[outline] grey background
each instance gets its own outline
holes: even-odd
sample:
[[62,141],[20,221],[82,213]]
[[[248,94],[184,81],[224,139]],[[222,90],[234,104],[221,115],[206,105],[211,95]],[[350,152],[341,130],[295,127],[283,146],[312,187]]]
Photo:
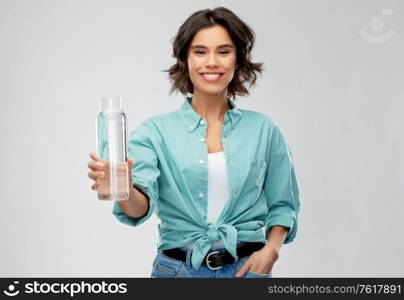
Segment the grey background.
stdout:
[[[158,239],[157,226],[158,220],[155,216],[139,227],[130,227],[119,222],[112,214],[112,202],[98,201],[87,174],[88,153],[95,150],[95,121],[100,96],[122,96],[131,131],[148,117],[179,108],[184,98],[178,95],[168,96],[169,83],[163,70],[173,63],[170,40],[184,20],[196,10],[224,5],[232,10],[255,29],[257,38],[253,58],[264,63],[265,71],[250,96],[238,100],[239,107],[267,113],[280,124],[292,149],[300,188],[302,209],[297,238],[293,243],[283,246],[280,257],[273,269],[274,277],[404,276],[403,251],[404,176],[403,101],[404,6],[402,1],[206,1],[202,3],[186,1],[20,1],[0,0],[0,125],[1,142],[0,276],[149,277]],[[376,37],[394,29],[394,36],[381,43],[375,43],[361,37],[358,32],[363,29]],[[393,14],[383,16],[382,9],[391,9]]]

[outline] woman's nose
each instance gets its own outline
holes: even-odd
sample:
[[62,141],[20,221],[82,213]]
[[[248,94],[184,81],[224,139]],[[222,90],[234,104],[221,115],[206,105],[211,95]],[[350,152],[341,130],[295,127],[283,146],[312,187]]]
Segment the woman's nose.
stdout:
[[209,56],[208,54],[207,61],[207,66],[215,66],[219,65],[217,63],[216,56],[214,54],[210,54]]

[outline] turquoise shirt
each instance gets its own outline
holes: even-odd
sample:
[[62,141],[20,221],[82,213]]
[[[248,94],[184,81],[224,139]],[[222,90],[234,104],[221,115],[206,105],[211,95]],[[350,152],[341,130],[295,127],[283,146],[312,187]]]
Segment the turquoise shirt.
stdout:
[[226,248],[237,261],[236,245],[238,241],[253,242],[266,242],[270,228],[276,224],[290,228],[284,243],[292,242],[296,235],[300,208],[299,193],[291,151],[279,127],[269,116],[262,113],[238,108],[233,100],[228,100],[231,108],[225,112],[221,138],[227,166],[229,189],[229,198],[216,222],[207,222],[208,169],[207,120],[197,114],[191,105],[192,97],[187,97],[179,109],[149,118],[130,133],[128,143],[128,156],[134,159],[135,163],[132,169],[133,185],[149,197],[149,210],[144,216],[137,218],[130,217],[121,210],[118,202],[114,202],[113,213],[121,223],[133,226],[138,226],[147,220],[155,212],[160,221],[158,225],[159,237],[158,250],[182,247],[196,241],[191,258],[192,266],[198,270],[213,241],[222,240]]

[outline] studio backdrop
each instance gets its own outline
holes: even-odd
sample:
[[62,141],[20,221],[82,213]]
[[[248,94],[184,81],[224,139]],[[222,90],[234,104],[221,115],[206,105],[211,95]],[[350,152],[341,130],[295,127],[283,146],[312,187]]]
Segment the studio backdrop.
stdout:
[[191,13],[201,9],[223,6],[230,9],[251,26],[257,36],[252,60],[264,63],[264,71],[248,97],[237,97],[236,103],[241,108],[265,113],[279,124],[286,136],[293,155],[300,191],[301,210],[297,236],[293,243],[284,245],[272,271],[275,277],[371,277],[404,276],[403,242],[404,188],[404,87],[403,83],[404,61],[404,3],[400,1],[333,1],[329,0],[227,1],[102,1],[0,0],[0,132],[1,138],[0,241],[0,277],[149,277],[158,242],[158,218],[154,215],[138,228],[123,224],[112,214],[113,202],[98,200],[88,173],[89,152],[96,152],[95,122],[100,97],[121,96],[128,121],[128,130],[133,131],[146,118],[178,109],[185,98],[179,94],[169,95],[170,84],[167,73],[162,71],[173,64],[172,39],[180,26]]

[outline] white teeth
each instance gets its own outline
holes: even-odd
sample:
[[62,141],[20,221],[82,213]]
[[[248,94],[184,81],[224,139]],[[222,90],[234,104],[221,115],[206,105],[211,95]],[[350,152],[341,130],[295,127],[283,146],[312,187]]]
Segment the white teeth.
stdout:
[[219,74],[203,74],[204,77],[210,79],[215,79],[219,77],[221,75]]

